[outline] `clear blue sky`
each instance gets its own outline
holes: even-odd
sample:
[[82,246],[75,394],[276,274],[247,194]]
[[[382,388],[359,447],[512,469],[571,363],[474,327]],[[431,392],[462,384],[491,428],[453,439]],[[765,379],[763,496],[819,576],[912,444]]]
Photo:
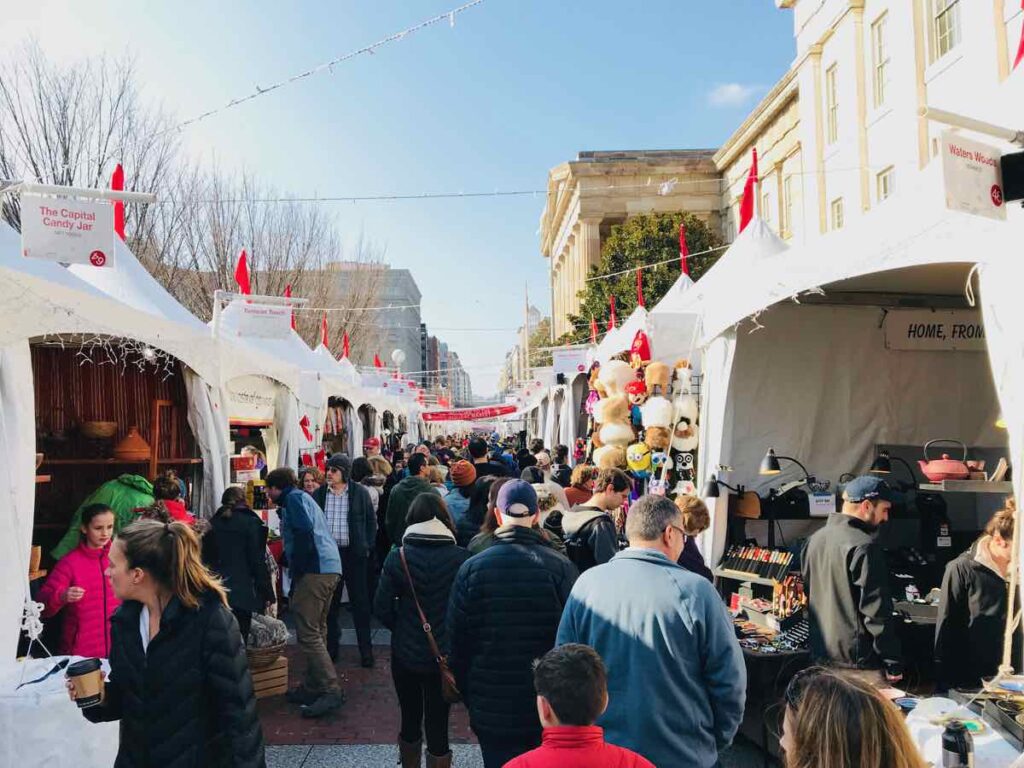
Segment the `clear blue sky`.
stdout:
[[[525,189],[545,189],[548,170],[584,150],[716,147],[738,126],[756,100],[785,72],[793,56],[792,15],[769,0],[490,0],[458,17],[455,28],[440,24],[385,48],[221,114],[187,130],[187,150],[229,168],[244,167],[288,193],[320,196]],[[68,61],[102,52],[134,52],[146,94],[184,119],[460,5],[459,0],[347,0],[336,2],[81,2],[44,0],[7,9],[0,40],[5,49],[33,33],[50,56]],[[329,205],[347,238],[360,234],[386,247],[390,264],[411,269],[423,293],[423,319],[463,358],[478,393],[493,391],[500,363],[515,333],[454,331],[458,326],[513,328],[522,322],[523,286],[528,283],[532,302],[549,312],[546,262],[539,254],[538,224],[545,198],[537,197]]]

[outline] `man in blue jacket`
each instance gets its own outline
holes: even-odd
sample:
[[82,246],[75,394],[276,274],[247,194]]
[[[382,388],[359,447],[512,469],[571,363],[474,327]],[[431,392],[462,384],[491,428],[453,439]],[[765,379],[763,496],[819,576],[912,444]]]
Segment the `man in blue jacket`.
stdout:
[[613,557],[608,563],[591,568],[578,579],[563,612],[556,644],[582,643],[593,647],[602,657],[608,669],[609,708],[598,721],[610,743],[638,752],[657,766],[689,766],[707,768],[719,765],[718,751],[730,744],[742,720],[745,700],[746,674],[741,650],[722,601],[709,581],[676,565],[685,543],[682,514],[673,502],[664,497],[649,495],[641,497],[630,509],[625,530],[631,546]]
[[291,580],[290,608],[294,616],[299,646],[306,659],[306,680],[286,695],[290,702],[301,704],[303,717],[320,717],[340,708],[343,700],[335,668],[328,653],[326,642],[328,615],[332,598],[342,570],[338,548],[328,528],[324,513],[309,494],[297,488],[298,481],[294,471],[288,467],[272,470],[266,477],[268,495],[278,506],[284,549]]

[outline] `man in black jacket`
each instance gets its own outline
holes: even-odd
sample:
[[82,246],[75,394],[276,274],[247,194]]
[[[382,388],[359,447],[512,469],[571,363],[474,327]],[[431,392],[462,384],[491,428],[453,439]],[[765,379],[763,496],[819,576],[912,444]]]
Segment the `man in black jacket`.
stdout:
[[468,450],[478,478],[486,476],[504,477],[508,475],[506,468],[503,464],[489,460],[488,455],[488,447],[486,441],[479,437],[475,437],[469,440]]
[[450,661],[469,711],[471,725],[479,740],[486,768],[499,768],[514,757],[540,745],[542,731],[536,709],[536,696],[532,679],[532,662],[553,647],[561,614],[577,575],[575,566],[549,546],[540,530],[533,528],[539,517],[537,496],[530,484],[520,480],[508,480],[499,490],[496,502],[499,526],[494,545],[464,563],[455,577],[447,617],[451,649]]
[[621,508],[630,497],[631,483],[629,477],[621,469],[610,468],[599,471],[595,482],[594,493],[588,501],[563,514],[562,523],[568,555],[581,573],[596,565],[607,563],[620,549],[617,529],[611,513]]
[[342,573],[334,594],[328,618],[327,644],[332,660],[337,659],[340,638],[341,598],[346,584],[352,608],[362,666],[368,668],[374,665],[371,641],[370,621],[369,568],[369,554],[376,541],[376,518],[369,492],[359,483],[349,482],[351,474],[351,461],[346,454],[336,453],[327,462],[326,481],[312,496],[325,514],[329,528],[337,545],[342,564]]
[[876,540],[877,527],[886,520],[896,495],[885,481],[873,476],[860,476],[846,485],[843,512],[830,515],[827,525],[808,539],[802,558],[802,571],[809,604],[810,646],[812,657],[817,661],[855,669],[876,670],[883,668],[888,682],[900,682],[903,670],[901,645],[892,616],[892,602],[889,589],[889,570],[882,551]]

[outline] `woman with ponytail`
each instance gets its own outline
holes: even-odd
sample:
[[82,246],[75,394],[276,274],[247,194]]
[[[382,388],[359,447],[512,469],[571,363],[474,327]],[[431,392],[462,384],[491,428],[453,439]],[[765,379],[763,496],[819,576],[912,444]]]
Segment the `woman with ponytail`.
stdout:
[[123,603],[111,620],[110,674],[101,704],[81,711],[92,722],[120,721],[120,743],[115,768],[155,768],[163,765],[178,768],[265,768],[263,735],[257,717],[252,683],[237,622],[228,607],[226,592],[220,581],[201,563],[199,538],[186,523],[142,520],[123,528],[111,546],[108,573],[115,594]]

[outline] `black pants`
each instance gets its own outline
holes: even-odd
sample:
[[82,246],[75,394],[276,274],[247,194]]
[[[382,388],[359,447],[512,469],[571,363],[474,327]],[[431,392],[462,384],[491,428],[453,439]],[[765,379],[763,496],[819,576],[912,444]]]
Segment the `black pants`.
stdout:
[[238,609],[231,609],[236,619],[240,629],[243,640],[243,646],[247,645],[247,641],[251,626],[252,616],[252,612],[250,611]]
[[449,752],[448,727],[450,706],[444,700],[441,693],[440,671],[425,674],[405,669],[393,661],[391,667],[394,684],[401,710],[401,723],[400,738],[406,742],[419,742],[424,733],[428,752],[435,756],[444,756]]
[[342,565],[342,574],[336,589],[328,617],[327,646],[332,659],[336,659],[341,635],[341,603],[343,588],[347,586],[353,614],[359,650],[362,656],[372,653],[370,623],[370,599],[368,587],[368,572],[369,568],[367,555],[356,555],[350,547],[338,547]]
[[521,743],[493,742],[480,738],[479,742],[481,749],[482,757],[485,768],[502,768],[509,761],[541,745],[539,738],[535,743],[525,744]]

